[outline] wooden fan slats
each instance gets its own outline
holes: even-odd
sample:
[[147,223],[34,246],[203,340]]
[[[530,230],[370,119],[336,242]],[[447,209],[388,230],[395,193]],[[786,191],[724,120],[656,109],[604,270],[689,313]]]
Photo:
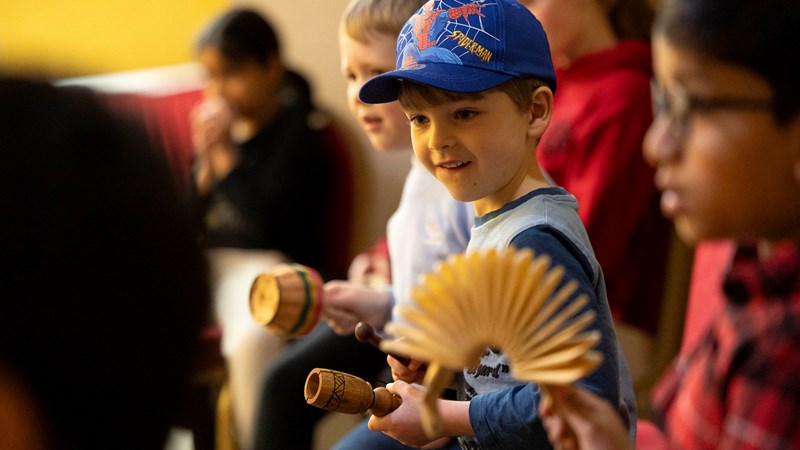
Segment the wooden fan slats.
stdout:
[[[539,288],[542,278],[549,267],[549,259],[545,257],[539,256],[531,261],[531,264],[521,278],[519,292],[520,298],[527,299],[533,298],[535,291]],[[518,330],[530,323],[530,317],[538,311],[537,305],[530,305],[528,301],[512,301],[507,308],[502,309],[507,312],[504,322],[509,329]],[[533,255],[529,250],[527,253]]]
[[514,351],[527,356],[527,358],[532,359],[538,358],[557,349],[564,343],[574,338],[590,324],[595,319],[595,314],[591,311],[587,311],[582,315],[556,333],[552,334],[544,341],[539,341],[532,339],[523,343]]
[[439,396],[452,382],[454,375],[453,371],[446,368],[436,362],[429,363],[423,383],[428,388],[424,394],[421,413],[424,431],[429,436],[435,436],[440,434],[441,428],[441,421],[438,414],[437,401]]
[[[491,285],[488,281],[487,273],[492,271],[495,266],[496,254],[492,251],[481,254],[476,252],[466,254],[467,264],[467,276],[465,277],[470,283],[474,290],[474,300],[471,305],[475,309],[472,311],[464,311],[476,320],[485,317],[490,313]],[[458,304],[460,299],[455,299],[455,303]],[[468,305],[461,305],[462,310]]]
[[593,350],[600,338],[599,331],[586,331],[596,316],[591,310],[578,315],[589,300],[585,294],[575,296],[578,284],[572,279],[560,287],[565,271],[560,267],[551,268],[551,259],[546,255],[535,256],[531,250],[504,249],[475,251],[452,257],[437,266],[436,271],[421,277],[421,284],[412,290],[413,303],[396,307],[396,314],[400,319],[386,325],[386,331],[400,339],[383,341],[380,347],[386,351],[410,355],[430,363],[424,383],[428,387],[423,404],[423,415],[426,432],[437,428],[436,399],[452,378],[452,371],[475,366],[487,346],[497,346],[507,355],[514,378],[543,385],[571,383],[595,369],[602,362],[602,355]]
[[[457,305],[451,305],[453,295],[448,293],[453,291],[445,291],[433,292],[423,287],[419,287],[412,290],[411,296],[416,302],[414,305],[418,311],[421,311],[425,317],[430,318],[435,321],[438,328],[442,328],[438,321],[443,317],[449,317],[452,322],[452,326],[461,329],[466,329],[469,324],[469,315],[465,314],[462,311],[456,312],[451,311]],[[410,308],[406,305],[401,305],[397,308]]]
[[530,251],[516,253],[504,252],[505,258],[503,258],[505,267],[502,272],[502,276],[495,277],[501,284],[501,292],[496,295],[491,299],[491,303],[501,305],[508,305],[509,307],[495,307],[493,316],[497,318],[493,323],[493,327],[503,334],[505,330],[509,329],[517,318],[513,314],[513,307],[510,307],[515,304],[514,298],[526,298],[526,281],[528,281],[532,254]]
[[578,359],[589,350],[595,347],[600,337],[599,332],[594,331],[580,336],[574,337],[550,349],[553,351],[543,352],[538,357],[530,359],[524,366],[529,368],[538,369],[559,366]]
[[421,306],[428,310],[435,310],[440,309],[443,307],[439,301],[442,297],[446,298],[449,297],[449,291],[447,286],[443,282],[442,278],[434,275],[435,274],[426,274],[423,278],[423,285],[425,290],[431,294],[431,301],[422,305]]
[[[538,330],[547,322],[552,320],[553,313],[556,313],[574,292],[577,288],[577,284],[571,280],[553,295],[548,295],[550,300],[542,305],[540,304],[548,299],[545,297],[536,301],[542,308],[535,311],[527,311],[530,315],[527,325],[527,329]],[[561,278],[561,273],[553,274],[552,273],[547,275],[543,284],[546,286],[546,290],[552,293],[553,289],[553,284],[557,285]],[[543,297],[538,294],[537,297]]]
[[[554,298],[557,302],[564,301],[573,291],[563,289],[553,294],[554,290],[560,280],[551,276],[548,280],[548,274],[543,274],[538,283],[525,298],[529,298],[527,305],[522,305],[516,315],[507,326],[508,333],[513,333],[518,336],[508,338],[506,346],[529,341],[530,337],[536,335],[542,324],[548,320],[554,309],[552,306],[548,307],[551,302],[545,301],[549,298]],[[549,265],[549,260],[545,261]]]
[[[525,363],[520,363],[519,372],[527,376],[535,377],[537,384],[544,385],[564,385],[572,383],[590,373],[599,366],[602,361],[602,355],[598,352],[594,351],[590,351],[577,360],[571,361],[559,368],[552,368],[545,370],[526,370]],[[512,364],[512,371],[517,372]]]
[[[529,337],[531,338],[525,342],[528,347],[534,347],[552,338],[565,324],[569,318],[574,316],[579,311],[584,308],[587,302],[586,296],[580,296],[559,310],[553,310],[549,317],[539,316],[544,318],[540,326],[532,328],[537,331]],[[581,329],[571,330],[573,335]],[[595,319],[593,314],[588,321]],[[559,306],[563,305],[563,302],[559,302]]]
[[444,330],[435,318],[430,315],[429,311],[411,308],[405,305],[399,305],[398,309],[407,319],[408,323],[414,323],[416,328],[423,332],[426,339],[441,342],[443,337],[448,344],[452,343],[453,337]]
[[462,367],[460,365],[465,358],[464,354],[455,350],[450,342],[444,343],[440,340],[429,339],[428,335],[420,329],[405,325],[392,326],[388,330],[393,334],[403,336],[403,339],[392,341],[385,340],[381,342],[380,348],[388,353],[393,353],[409,355],[417,359],[429,361],[440,361],[444,364],[450,367]]
[[[505,305],[509,304],[509,300],[513,298],[513,292],[517,284],[516,282],[517,278],[520,274],[514,266],[514,254],[510,252],[497,253],[496,262],[497,266],[496,270],[486,270],[488,277],[487,281],[491,286],[492,295],[485,300],[492,308],[492,316],[496,317],[502,313],[502,308],[498,308],[497,305]],[[499,321],[493,321],[496,328]]]

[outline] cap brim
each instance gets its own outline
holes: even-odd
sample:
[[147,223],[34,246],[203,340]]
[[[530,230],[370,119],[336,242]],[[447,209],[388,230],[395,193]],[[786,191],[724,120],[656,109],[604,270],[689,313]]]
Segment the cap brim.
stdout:
[[359,98],[362,102],[371,104],[392,102],[398,99],[400,82],[406,80],[450,91],[467,93],[483,91],[497,86],[511,79],[512,75],[460,65],[454,71],[454,65],[450,63],[431,63],[427,62],[408,68],[385,73],[370,80],[362,86],[359,92]]

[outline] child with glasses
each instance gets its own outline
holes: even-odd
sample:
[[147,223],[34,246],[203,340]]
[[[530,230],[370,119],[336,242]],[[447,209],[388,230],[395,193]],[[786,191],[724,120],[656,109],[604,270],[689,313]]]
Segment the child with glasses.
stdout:
[[[690,244],[704,239],[731,238],[737,244],[721,289],[727,297],[724,313],[716,316],[701,340],[668,370],[653,392],[653,404],[666,439],[673,448],[697,449],[734,448],[761,449],[800,448],[800,398],[796,384],[800,371],[800,101],[797,80],[800,75],[800,62],[777,53],[784,43],[793,39],[800,23],[800,5],[790,0],[665,0],[654,24],[654,65],[657,81],[653,91],[658,114],[645,142],[645,157],[656,167],[656,183],[662,191],[661,210],[673,219],[679,235]],[[556,390],[554,411],[543,410],[550,438],[566,448],[599,449],[626,449],[621,427],[598,397],[582,389]]]

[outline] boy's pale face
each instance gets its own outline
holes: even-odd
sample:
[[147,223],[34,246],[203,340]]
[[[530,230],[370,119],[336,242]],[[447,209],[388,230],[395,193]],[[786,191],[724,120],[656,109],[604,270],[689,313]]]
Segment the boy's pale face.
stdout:
[[398,102],[382,104],[366,104],[361,102],[358,97],[359,90],[367,81],[378,75],[395,69],[395,38],[381,33],[368,33],[367,42],[361,42],[340,31],[339,36],[341,70],[347,82],[347,101],[349,110],[369,139],[374,148],[379,151],[408,150],[411,146],[408,122]]
[[477,214],[482,215],[498,209],[527,192],[529,170],[535,163],[534,149],[536,137],[532,126],[533,111],[521,111],[505,92],[490,91],[477,100],[466,99],[435,105],[427,105],[419,109],[406,109],[406,114],[410,120],[413,147],[416,157],[447,189],[456,200],[473,202]]
[[[762,238],[768,241],[800,236],[800,134],[800,119],[796,118],[786,126],[776,125],[772,111],[769,107],[753,108],[720,107],[706,110],[697,109],[685,115],[686,121],[662,113],[657,116],[645,139],[645,156],[656,168],[656,185],[662,190],[661,207],[665,215],[673,218],[680,236],[688,242],[712,238]],[[762,102],[772,100],[772,92],[765,80],[750,71],[671,46],[665,39],[657,37],[654,41],[654,67],[658,82],[669,96],[684,90],[687,97],[702,100],[735,99]]]

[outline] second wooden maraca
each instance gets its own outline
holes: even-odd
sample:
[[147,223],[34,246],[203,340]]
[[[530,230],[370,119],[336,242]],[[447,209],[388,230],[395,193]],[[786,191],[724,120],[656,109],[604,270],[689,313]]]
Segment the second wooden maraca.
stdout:
[[[368,343],[379,349],[382,338],[377,333],[372,326],[365,322],[358,322],[354,330],[354,334],[357,339],[358,340],[363,343]],[[409,358],[392,353],[387,353],[391,356],[403,364],[408,366],[410,362]]]
[[303,335],[311,331],[320,319],[323,301],[323,280],[317,271],[308,267],[298,264],[277,264],[269,271],[261,274],[254,280],[250,292],[250,308],[252,317],[272,332],[281,336],[292,337]]
[[369,383],[362,379],[353,375],[329,369],[315,368],[309,374],[305,383],[304,394],[307,403],[329,411],[351,414],[357,414],[368,412],[376,416],[383,416],[397,409],[401,403],[401,399],[393,394],[383,387],[373,389]]

